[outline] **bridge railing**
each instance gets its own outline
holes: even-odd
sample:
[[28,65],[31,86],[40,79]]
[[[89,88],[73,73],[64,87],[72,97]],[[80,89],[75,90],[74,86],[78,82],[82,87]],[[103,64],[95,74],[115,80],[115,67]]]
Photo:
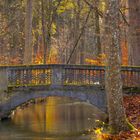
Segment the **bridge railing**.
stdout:
[[45,85],[49,85],[51,82],[51,68],[48,66],[21,66],[17,67],[9,67],[8,72],[8,86],[30,86]]
[[[0,88],[4,87],[4,88],[7,86],[4,86],[6,83],[8,87],[22,87],[30,86],[51,85],[55,85],[53,86],[62,85],[68,86],[73,85],[86,85],[91,86],[95,85],[104,86],[105,84],[105,67],[101,66],[81,65],[63,65],[56,64],[52,65],[32,65],[28,66],[24,65],[20,66],[0,67],[0,74],[2,78],[0,78]],[[122,76],[123,86],[126,87],[140,87],[140,67],[122,67]],[[5,84],[2,86],[3,82]]]
[[63,84],[66,85],[91,85],[89,86],[96,85],[102,85],[103,87],[104,83],[104,79],[105,75],[104,67],[100,66],[78,66],[80,65],[75,66],[69,65],[71,66],[65,66],[63,70]]
[[140,87],[140,67],[122,67],[122,78],[123,86],[126,87]]
[[33,65],[31,66],[17,66],[9,67],[8,70],[8,86],[11,87],[31,86],[48,85],[91,85],[100,85],[104,83],[104,73],[105,75],[104,69],[103,67],[95,66],[89,66],[71,65]]

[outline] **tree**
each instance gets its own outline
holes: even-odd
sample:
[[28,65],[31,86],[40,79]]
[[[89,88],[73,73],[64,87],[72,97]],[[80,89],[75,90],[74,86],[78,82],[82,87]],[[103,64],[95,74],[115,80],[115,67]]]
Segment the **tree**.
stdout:
[[26,10],[25,21],[25,44],[24,59],[24,64],[31,64],[32,62],[32,0],[26,0],[26,7],[25,12]]
[[[101,53],[101,47],[100,34],[100,21],[99,23],[100,17],[99,16],[98,9],[96,9],[95,12],[95,36],[96,34],[95,38],[96,36],[95,42],[96,40],[96,46],[97,50],[96,54],[97,52],[97,56],[99,56]],[[95,2],[97,6],[99,5],[99,1],[96,0]]]
[[132,65],[136,65],[136,66],[138,65],[139,67],[140,63],[140,54],[139,56],[140,48],[140,40],[139,42],[140,38],[140,0],[129,0],[129,25],[130,23],[129,30],[129,36],[130,34],[129,41],[129,63]]
[[120,31],[119,27],[120,23],[120,18],[119,11],[120,5],[119,0],[109,0],[108,2],[108,6],[107,10],[105,14],[105,19],[106,33],[105,31],[106,39],[106,54],[107,52],[106,77],[105,82],[107,97],[108,108],[109,120],[109,124],[113,133],[118,133],[121,131],[125,130],[129,130],[130,128],[126,119],[125,113],[123,105],[122,85],[121,76],[121,64],[120,59],[121,61],[120,54]]
[[44,61],[43,59],[44,62],[42,63],[46,64],[47,50],[47,46],[46,35],[47,37],[46,31],[46,27],[45,14],[45,10],[44,6],[45,8],[45,4],[44,0],[41,0],[41,6],[42,20],[42,41],[43,39],[42,43],[43,41],[44,51],[44,59],[43,57]]

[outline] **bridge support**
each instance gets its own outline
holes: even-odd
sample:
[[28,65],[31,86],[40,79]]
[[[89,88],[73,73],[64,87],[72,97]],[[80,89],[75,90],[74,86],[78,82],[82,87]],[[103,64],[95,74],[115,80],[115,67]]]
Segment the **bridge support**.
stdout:
[[60,67],[56,67],[55,69],[55,66],[52,70],[52,77],[51,82],[52,80],[51,86],[54,87],[62,86],[63,85],[62,81],[63,83],[62,78],[62,68]]
[[8,72],[6,67],[1,67],[0,70],[0,92],[2,92],[6,90],[7,90],[8,86]]

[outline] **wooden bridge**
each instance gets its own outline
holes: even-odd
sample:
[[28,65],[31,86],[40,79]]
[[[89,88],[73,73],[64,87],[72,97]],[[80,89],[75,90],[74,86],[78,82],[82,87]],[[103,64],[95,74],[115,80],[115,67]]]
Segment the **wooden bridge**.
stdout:
[[[29,100],[40,97],[57,96],[65,96],[82,100],[87,101],[92,104],[104,111],[106,111],[106,96],[104,88],[105,84],[105,67],[101,66],[85,65],[64,65],[55,64],[51,65],[31,65],[25,66],[27,65],[15,66],[0,66],[0,92],[4,94],[1,94],[6,96],[0,100],[5,100],[0,103],[0,117],[5,114],[7,114],[13,109],[21,104],[26,102]],[[123,87],[130,88],[135,88],[140,87],[140,67],[122,67],[121,71],[122,77]],[[6,97],[6,100],[2,99]]]

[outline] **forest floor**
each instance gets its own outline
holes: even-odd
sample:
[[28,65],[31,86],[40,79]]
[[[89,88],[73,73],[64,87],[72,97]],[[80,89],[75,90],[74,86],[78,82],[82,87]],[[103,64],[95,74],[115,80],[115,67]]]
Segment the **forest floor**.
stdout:
[[120,132],[120,134],[111,136],[112,135],[107,134],[103,134],[99,135],[99,136],[98,140],[140,140],[140,95],[132,95],[134,96],[129,95],[129,96],[124,97],[124,104],[126,111],[126,115],[129,121],[136,129],[135,131],[131,132],[132,131],[126,132]]

